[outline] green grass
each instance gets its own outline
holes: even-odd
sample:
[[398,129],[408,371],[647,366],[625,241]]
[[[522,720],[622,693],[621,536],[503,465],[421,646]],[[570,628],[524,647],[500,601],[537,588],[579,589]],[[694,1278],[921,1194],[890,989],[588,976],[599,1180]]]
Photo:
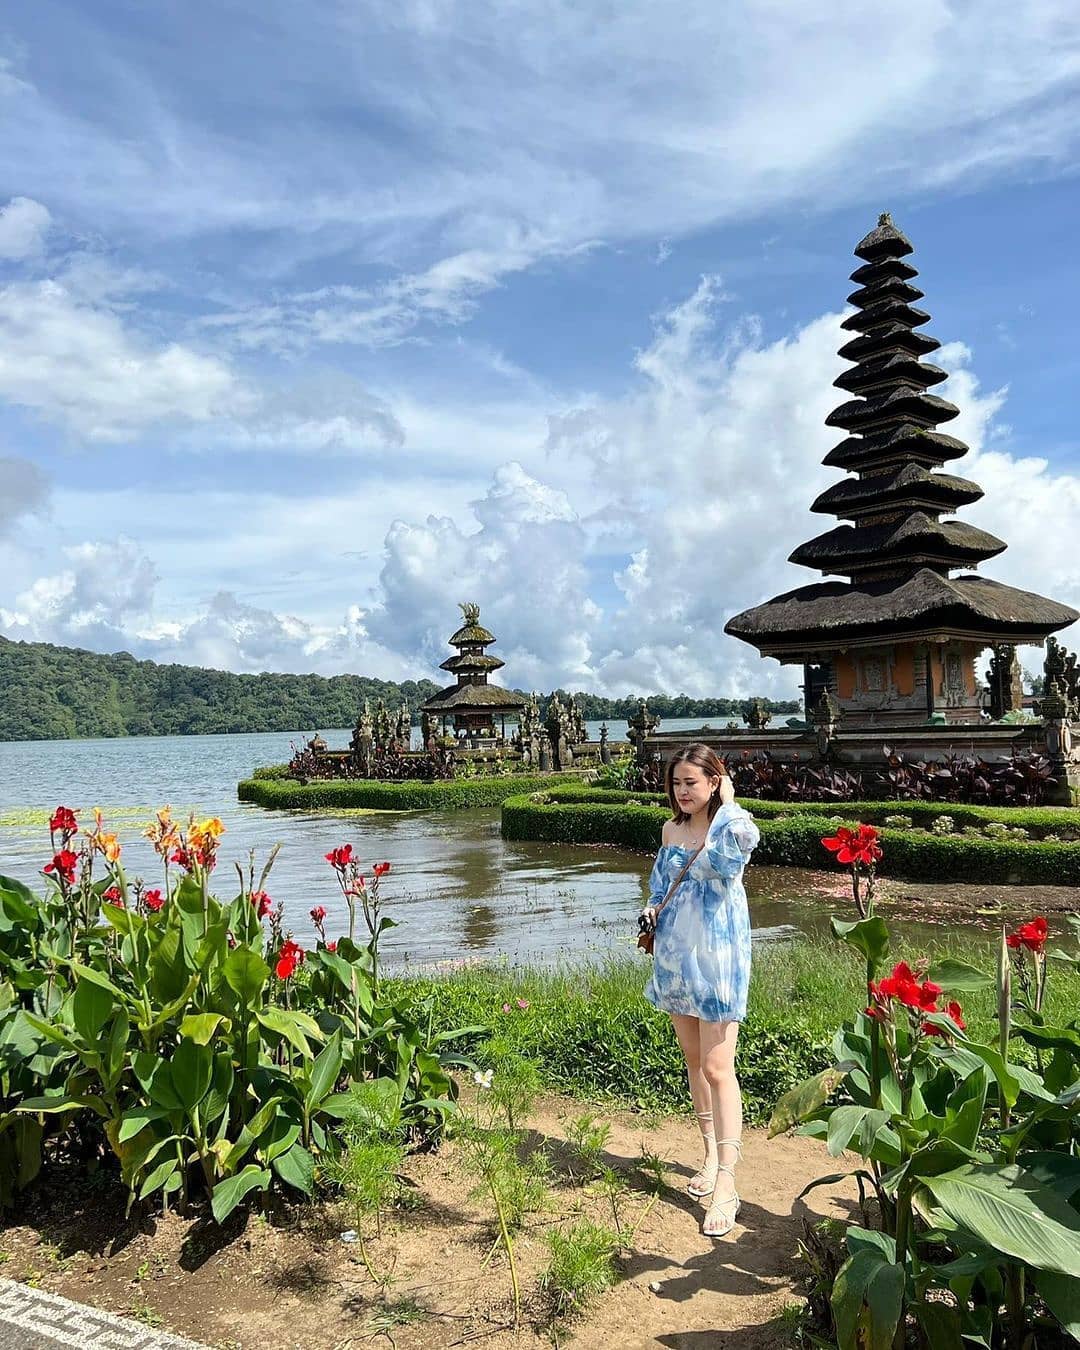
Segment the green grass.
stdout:
[[[514,1051],[534,1063],[546,1087],[590,1100],[608,1100],[649,1110],[672,1111],[689,1109],[685,1075],[668,1018],[646,1002],[641,993],[648,975],[648,959],[631,955],[598,966],[560,969],[480,965],[437,977],[414,977],[401,981],[419,998],[429,997],[437,1029],[480,1024],[490,1028],[500,1053]],[[812,940],[761,945],[755,951],[747,1017],[740,1034],[739,1070],[748,1122],[763,1124],[780,1094],[827,1064],[827,1047],[836,1028],[863,1005],[862,969],[854,953],[836,942]],[[889,960],[953,957],[993,973],[995,949],[987,939],[943,935],[930,946],[901,941],[895,942]],[[1053,1022],[1080,1014],[1080,975],[1052,962],[1046,1014]],[[992,991],[983,991],[962,997],[970,1033],[977,1039],[989,1037],[995,1025]],[[483,1065],[498,1063],[488,1049],[493,1037],[479,1036],[470,1053]],[[1063,923],[1052,924],[1056,941],[1062,942]]]

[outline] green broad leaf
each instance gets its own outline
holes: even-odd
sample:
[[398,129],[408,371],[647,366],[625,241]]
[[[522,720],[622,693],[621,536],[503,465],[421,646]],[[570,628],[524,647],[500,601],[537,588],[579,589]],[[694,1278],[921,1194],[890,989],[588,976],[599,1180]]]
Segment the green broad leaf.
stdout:
[[103,974],[94,968],[86,966],[76,961],[71,961],[71,970],[77,975],[80,981],[87,981],[98,986],[112,994],[115,999],[123,1001],[124,997],[122,991]]
[[229,1103],[233,1089],[235,1078],[231,1054],[226,1051],[217,1053],[214,1059],[214,1070],[210,1089],[201,1104],[201,1114],[204,1124],[208,1128],[223,1115]]
[[988,1067],[996,1080],[1002,1097],[1008,1106],[1013,1107],[1019,1098],[1021,1087],[1019,1079],[1013,1071],[1014,1066],[1008,1065],[999,1052],[993,1047],[965,1040],[964,1043],[945,1048],[935,1047],[935,1054],[940,1060],[954,1068],[960,1077],[966,1077],[978,1067],[980,1061]]
[[1039,1271],[1035,1278],[1036,1288],[1049,1309],[1065,1331],[1080,1342],[1080,1279],[1048,1271]]
[[338,1028],[319,1054],[312,1065],[309,1087],[306,1096],[306,1104],[309,1111],[313,1110],[334,1090],[342,1065],[342,1029]]
[[127,1110],[122,1117],[117,1136],[119,1143],[124,1143],[138,1135],[146,1126],[158,1120],[166,1119],[168,1113],[160,1108],[144,1108]]
[[768,1137],[773,1139],[818,1111],[842,1082],[850,1068],[855,1067],[849,1060],[842,1064],[825,1069],[783,1095],[777,1103],[769,1123]]
[[1080,1279],[1080,1215],[1057,1193],[1016,1165],[1000,1167],[986,1164],[969,1164],[935,1176],[922,1176],[922,1183],[947,1215],[985,1243],[1040,1270],[1047,1270]]
[[925,1334],[927,1345],[937,1350],[965,1350],[961,1332],[960,1314],[957,1308],[943,1302],[929,1302],[924,1301],[916,1304],[913,1309],[920,1326]]
[[948,958],[931,965],[927,978],[949,992],[970,992],[992,987],[995,983],[995,977],[987,974],[964,962]]
[[96,1044],[99,1035],[113,1010],[114,1004],[113,996],[106,988],[81,978],[77,984],[72,1000],[72,1017],[76,1028],[85,1041],[92,1046]]
[[143,1199],[158,1189],[166,1187],[166,1183],[175,1175],[179,1181],[178,1163],[175,1157],[171,1157],[157,1165],[144,1180],[139,1190],[139,1198]]
[[180,997],[187,986],[191,975],[182,951],[179,931],[174,927],[168,927],[152,953],[150,960],[150,977],[151,989],[156,1002],[166,1004]]
[[890,1119],[889,1113],[883,1110],[861,1105],[843,1105],[834,1109],[828,1118],[827,1149],[830,1156],[836,1157],[850,1147],[854,1138],[857,1151],[864,1157],[870,1156],[877,1133]]
[[834,917],[831,921],[832,930],[835,936],[861,953],[875,969],[883,963],[888,955],[889,943],[889,935],[886,923],[879,915],[851,922],[841,921]]
[[[353,979],[353,967],[337,953],[323,949],[309,955],[309,959],[312,964],[317,964],[332,974],[346,991],[351,991]],[[357,982],[364,982],[361,974],[357,973]]]
[[213,1069],[213,1055],[209,1048],[189,1039],[183,1039],[175,1050],[170,1061],[173,1090],[186,1110],[190,1111],[200,1103],[209,1091]]
[[100,910],[101,917],[113,928],[126,937],[131,935],[138,925],[143,925],[140,916],[118,905],[107,902],[101,905]]
[[35,926],[40,916],[39,902],[30,889],[21,882],[13,878],[0,875],[0,906],[13,923],[24,928]]
[[306,1194],[311,1194],[314,1178],[314,1160],[310,1152],[299,1143],[294,1143],[289,1149],[274,1160],[273,1169],[284,1182]]
[[801,1199],[812,1191],[823,1186],[838,1184],[858,1175],[858,1171],[835,1173],[814,1179],[802,1189],[796,1199]]
[[207,1046],[220,1027],[225,1035],[231,1027],[230,1019],[221,1014],[202,1013],[200,1014],[190,1014],[184,1018],[180,1026],[180,1034],[201,1046]]
[[1013,1035],[1032,1045],[1058,1047],[1073,1051],[1080,1050],[1080,1032],[1067,1027],[1039,1026],[1016,1024],[1013,1028]]
[[880,1251],[863,1249],[849,1258],[837,1274],[831,1297],[831,1302],[837,1334],[838,1350],[890,1350],[903,1307],[905,1276],[903,1267],[884,1260]]
[[121,1007],[114,1018],[105,1047],[104,1064],[108,1090],[112,1090],[119,1081],[126,1065],[130,1027],[130,1021],[126,1009]]
[[109,1113],[103,1101],[98,1097],[86,1094],[77,1095],[43,1096],[25,1098],[11,1108],[14,1112],[37,1114],[54,1114],[85,1110],[93,1111],[103,1118],[107,1118]]
[[265,1163],[269,1164],[293,1146],[301,1132],[301,1124],[281,1109],[257,1140],[258,1151]]
[[312,1053],[307,1037],[312,1035],[319,1040],[323,1039],[322,1033],[315,1021],[304,1014],[271,1006],[257,1011],[256,1017],[260,1025],[268,1031],[282,1037],[302,1055],[308,1058]]
[[885,1262],[894,1264],[896,1256],[896,1240],[886,1233],[853,1225],[847,1229],[846,1240],[849,1254],[853,1255],[862,1250],[872,1250],[878,1252]]
[[252,1164],[247,1166],[235,1175],[221,1180],[214,1186],[211,1201],[211,1207],[214,1219],[220,1225],[253,1190],[263,1191],[269,1188],[271,1181],[271,1174],[268,1169],[260,1168]]
[[1020,1166],[1040,1183],[1056,1191],[1066,1200],[1070,1200],[1080,1192],[1080,1157],[1069,1155],[1061,1151],[1047,1150],[1025,1153],[1017,1160]]
[[223,966],[224,979],[246,1008],[251,1008],[254,1004],[270,976],[270,968],[258,954],[246,947],[237,947],[229,956]]

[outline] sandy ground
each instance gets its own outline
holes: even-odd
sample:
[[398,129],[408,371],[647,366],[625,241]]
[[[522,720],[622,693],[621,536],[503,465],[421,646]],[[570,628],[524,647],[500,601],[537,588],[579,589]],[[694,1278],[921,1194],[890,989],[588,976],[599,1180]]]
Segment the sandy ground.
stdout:
[[667,1161],[667,1184],[618,1262],[622,1278],[571,1325],[553,1333],[538,1277],[548,1258],[546,1231],[586,1216],[611,1225],[611,1208],[603,1197],[567,1178],[566,1122],[587,1110],[580,1102],[546,1096],[531,1115],[529,1145],[545,1144],[554,1160],[556,1181],[545,1210],[531,1218],[516,1243],[524,1305],[521,1328],[514,1331],[507,1264],[501,1252],[485,1267],[494,1235],[489,1210],[470,1195],[474,1182],[462,1173],[454,1146],[409,1159],[406,1177],[420,1199],[416,1208],[395,1212],[369,1246],[375,1266],[391,1276],[385,1291],[375,1286],[340,1232],[347,1221],[331,1210],[310,1207],[272,1218],[238,1218],[223,1231],[201,1219],[164,1218],[124,1222],[122,1197],[111,1187],[88,1188],[77,1195],[61,1183],[34,1193],[32,1209],[2,1236],[2,1274],[229,1350],[394,1345],[400,1350],[434,1350],[476,1343],[494,1350],[524,1350],[555,1343],[591,1347],[763,1350],[788,1344],[780,1313],[799,1298],[796,1246],[806,1218],[849,1216],[855,1192],[851,1183],[814,1190],[805,1202],[794,1199],[809,1180],[845,1168],[813,1141],[789,1137],[768,1141],[762,1131],[748,1131],[737,1182],[744,1202],[735,1235],[715,1243],[699,1232],[704,1207],[683,1192],[698,1161],[699,1145],[692,1122],[592,1110],[612,1126],[605,1160],[635,1184],[622,1203],[623,1228],[632,1228],[650,1199],[633,1167],[644,1146]]

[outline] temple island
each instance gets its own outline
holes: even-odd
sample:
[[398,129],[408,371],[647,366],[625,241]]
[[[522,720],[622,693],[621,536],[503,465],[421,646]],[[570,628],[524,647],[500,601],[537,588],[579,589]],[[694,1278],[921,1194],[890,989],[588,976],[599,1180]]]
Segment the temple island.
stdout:
[[[487,650],[497,639],[480,621],[480,607],[473,603],[461,603],[462,624],[447,641],[455,650],[439,667],[456,678],[420,706],[420,748],[412,746],[412,714],[406,705],[392,713],[380,701],[373,711],[367,701],[361,708],[348,750],[331,750],[319,736],[312,739],[292,763],[300,777],[357,777],[394,780],[406,778],[446,778],[458,775],[587,771],[629,752],[631,741],[610,741],[606,724],[595,741],[590,739],[579,704],[572,698],[566,703],[555,692],[542,708],[536,694],[525,695],[490,683],[489,676],[506,664]],[[636,736],[632,721],[628,734]]]
[[[821,494],[809,509],[842,522],[795,548],[789,560],[822,573],[826,580],[790,591],[731,617],[724,629],[770,658],[802,667],[805,717],[771,730],[767,717],[750,717],[751,726],[701,735],[723,753],[763,750],[782,761],[817,757],[858,769],[880,767],[890,749],[931,760],[963,751],[994,762],[1023,749],[1045,753],[1054,765],[1060,801],[1075,798],[1080,776],[1071,727],[1080,714],[1076,665],[1051,636],[1077,619],[1077,611],[1060,602],[980,576],[972,569],[1005,551],[1006,542],[953,516],[984,495],[978,483],[940,470],[968,453],[964,442],[938,430],[959,415],[958,407],[929,391],[948,377],[925,359],[941,343],[921,330],[931,316],[915,305],[925,294],[912,283],[918,272],[907,260],[914,247],[886,214],[854,250],[860,264],[850,276],[857,288],[847,299],[856,311],[841,324],[851,336],[838,353],[852,364],[833,384],[850,396],[825,421],[846,434],[822,462],[847,474]],[[1024,722],[1018,645],[1048,646],[1040,720]],[[687,736],[650,730],[641,752],[662,759]],[[977,665],[984,652],[990,660],[982,683]]]

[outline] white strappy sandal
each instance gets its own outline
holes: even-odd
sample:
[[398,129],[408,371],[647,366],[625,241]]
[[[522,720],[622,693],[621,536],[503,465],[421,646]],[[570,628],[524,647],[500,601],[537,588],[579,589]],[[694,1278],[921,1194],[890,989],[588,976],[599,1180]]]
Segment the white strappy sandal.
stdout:
[[[733,1180],[733,1191],[731,1196],[723,1199],[713,1199],[703,1219],[702,1231],[705,1236],[717,1240],[728,1236],[735,1228],[741,1208],[741,1200],[734,1186],[735,1177],[734,1164],[717,1163],[717,1175],[721,1172],[728,1174]],[[727,1146],[735,1147],[737,1154],[736,1163],[742,1159],[741,1139],[726,1139],[717,1142],[717,1149]],[[714,1215],[719,1214],[720,1221],[727,1225],[717,1231],[709,1231],[708,1226]],[[725,1212],[730,1207],[730,1214]]]
[[708,1146],[711,1142],[715,1156],[712,1162],[703,1164],[702,1168],[691,1178],[686,1188],[688,1194],[695,1199],[705,1199],[714,1192],[719,1168],[719,1157],[712,1127],[713,1116],[711,1112],[704,1113],[696,1112],[703,1140]]

